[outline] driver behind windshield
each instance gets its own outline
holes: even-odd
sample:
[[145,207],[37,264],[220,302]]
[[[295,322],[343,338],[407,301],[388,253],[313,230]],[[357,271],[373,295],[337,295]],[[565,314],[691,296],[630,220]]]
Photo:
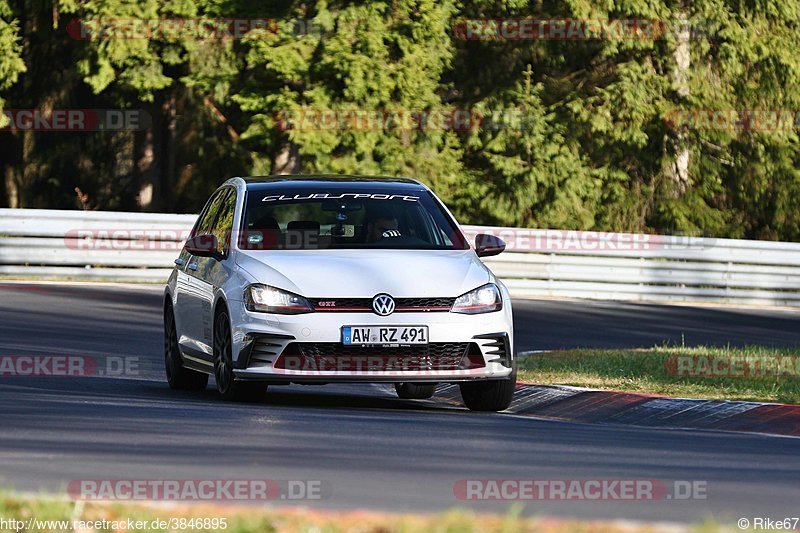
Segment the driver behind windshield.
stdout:
[[397,219],[393,217],[385,215],[376,215],[368,220],[366,224],[366,243],[372,243],[376,242],[382,238],[400,236]]

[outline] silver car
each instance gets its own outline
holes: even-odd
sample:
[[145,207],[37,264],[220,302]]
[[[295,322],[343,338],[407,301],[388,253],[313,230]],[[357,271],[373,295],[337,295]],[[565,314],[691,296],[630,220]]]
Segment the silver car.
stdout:
[[226,399],[258,400],[269,386],[294,383],[373,382],[392,383],[401,399],[431,398],[438,383],[458,383],[466,405],[471,409],[495,411],[507,408],[514,392],[516,377],[511,303],[507,289],[478,258],[503,252],[505,244],[495,236],[479,235],[473,249],[448,210],[429,188],[411,179],[337,176],[278,177],[229,179],[211,197],[197,221],[166,285],[164,304],[166,374],[171,388],[202,389],[213,374],[220,394]]

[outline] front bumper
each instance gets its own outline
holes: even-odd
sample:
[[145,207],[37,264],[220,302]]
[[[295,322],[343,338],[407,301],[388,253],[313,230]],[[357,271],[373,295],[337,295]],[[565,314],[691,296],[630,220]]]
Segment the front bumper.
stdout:
[[[479,315],[465,315],[447,312],[418,312],[398,313],[385,317],[363,312],[318,312],[300,315],[272,315],[247,311],[242,302],[237,302],[231,312],[235,374],[238,379],[285,383],[372,382],[452,382],[508,378],[517,364],[513,352],[513,335],[510,309]],[[346,326],[417,326],[428,325],[430,346],[426,347],[358,347],[346,348],[341,345],[341,327]]]

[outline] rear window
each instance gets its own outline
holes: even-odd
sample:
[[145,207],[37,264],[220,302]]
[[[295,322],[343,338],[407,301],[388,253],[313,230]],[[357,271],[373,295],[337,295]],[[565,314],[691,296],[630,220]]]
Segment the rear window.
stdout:
[[444,250],[467,249],[468,245],[452,220],[428,191],[399,191],[393,190],[365,191],[327,190],[323,188],[311,190],[253,190],[248,192],[240,245],[243,249],[258,250],[282,249],[286,250],[323,249],[422,249]]

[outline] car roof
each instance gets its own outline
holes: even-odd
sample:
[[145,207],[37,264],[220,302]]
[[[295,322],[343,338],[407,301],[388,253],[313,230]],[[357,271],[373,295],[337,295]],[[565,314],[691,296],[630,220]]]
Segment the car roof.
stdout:
[[247,177],[243,178],[248,190],[262,190],[274,188],[311,188],[323,186],[334,189],[345,188],[354,188],[361,190],[390,187],[394,189],[424,190],[427,188],[420,182],[410,178],[401,177],[379,176],[329,175],[278,175],[276,176]]

